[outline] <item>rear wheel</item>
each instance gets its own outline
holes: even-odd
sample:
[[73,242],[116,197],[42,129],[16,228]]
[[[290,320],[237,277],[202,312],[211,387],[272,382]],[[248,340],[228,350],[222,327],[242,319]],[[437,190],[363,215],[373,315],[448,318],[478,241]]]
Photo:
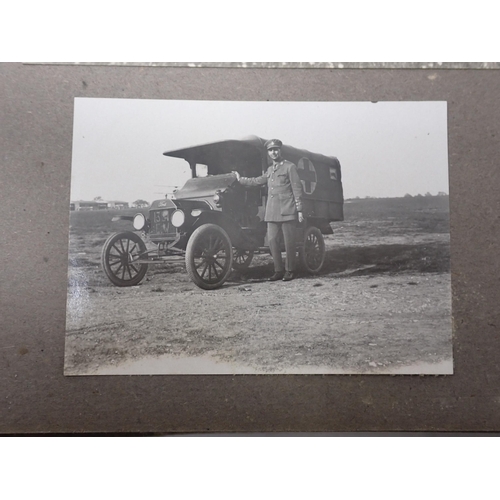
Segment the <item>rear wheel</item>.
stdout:
[[188,274],[194,283],[201,288],[209,290],[218,288],[226,281],[230,274],[233,258],[231,242],[228,235],[220,226],[213,224],[204,224],[196,229],[189,239],[186,249],[186,266]]
[[254,250],[244,250],[239,248],[235,248],[233,255],[233,262],[232,267],[237,271],[243,271],[247,269],[250,265],[254,255]]
[[144,277],[148,268],[148,264],[139,264],[135,262],[140,256],[146,252],[146,246],[142,239],[136,234],[132,232],[122,232],[113,234],[105,243],[102,252],[102,266],[107,276],[114,285],[122,287],[138,285]]
[[312,274],[316,274],[320,272],[323,266],[325,259],[326,250],[323,236],[320,230],[314,226],[309,226],[304,232],[304,244],[300,251],[300,256],[302,264],[307,271]]

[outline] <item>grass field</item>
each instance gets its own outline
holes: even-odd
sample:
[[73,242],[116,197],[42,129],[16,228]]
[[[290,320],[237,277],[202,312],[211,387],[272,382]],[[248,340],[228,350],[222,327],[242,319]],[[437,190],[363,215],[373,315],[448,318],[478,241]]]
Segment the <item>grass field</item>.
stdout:
[[[399,272],[403,270],[421,272],[449,272],[449,218],[448,197],[432,197],[348,200],[344,208],[344,221],[331,223],[335,235],[326,237],[327,251],[324,273],[339,272],[358,267],[373,266],[369,272]],[[100,264],[100,252],[108,236],[117,231],[133,229],[129,221],[111,222],[114,215],[133,215],[139,211],[147,215],[148,210],[129,209],[125,210],[83,211],[70,213],[70,261],[72,266],[77,267]],[[168,264],[174,268],[178,270],[179,264]]]
[[68,304],[65,374],[206,373],[450,373],[452,356],[449,218],[448,197],[346,200],[344,221],[331,224],[335,234],[326,236],[327,255],[323,272],[317,276],[302,275],[290,283],[269,283],[265,280],[272,272],[272,260],[268,254],[257,254],[249,269],[243,274],[234,273],[220,290],[202,291],[189,280],[183,261],[152,266],[140,286],[121,288],[112,286],[100,266],[101,247],[112,232],[131,229],[131,222],[110,222],[114,215],[134,214],[135,210],[121,211],[71,212],[70,224]]

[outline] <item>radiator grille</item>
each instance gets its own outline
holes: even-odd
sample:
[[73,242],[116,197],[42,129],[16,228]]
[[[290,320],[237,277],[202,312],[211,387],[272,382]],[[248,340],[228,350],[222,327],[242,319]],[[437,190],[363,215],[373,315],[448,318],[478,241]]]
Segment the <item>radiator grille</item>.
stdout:
[[162,209],[158,210],[154,210],[150,212],[150,236],[154,238],[155,237],[175,237],[176,233],[176,228],[172,225],[170,220],[173,210]]

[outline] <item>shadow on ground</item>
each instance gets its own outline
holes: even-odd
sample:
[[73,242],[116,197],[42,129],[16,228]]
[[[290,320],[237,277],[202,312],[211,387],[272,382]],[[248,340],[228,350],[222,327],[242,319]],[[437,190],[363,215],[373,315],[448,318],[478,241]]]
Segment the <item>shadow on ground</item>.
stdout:
[[[336,248],[327,250],[323,269],[319,276],[324,276],[332,274],[353,276],[354,275],[374,275],[386,273],[390,274],[407,273],[444,273],[450,271],[450,249],[448,243],[424,244],[408,245],[402,244],[361,246]],[[273,267],[271,257],[257,256],[249,268],[243,272],[234,272],[229,281],[263,280],[273,274]],[[304,277],[308,274],[299,266],[299,275]]]

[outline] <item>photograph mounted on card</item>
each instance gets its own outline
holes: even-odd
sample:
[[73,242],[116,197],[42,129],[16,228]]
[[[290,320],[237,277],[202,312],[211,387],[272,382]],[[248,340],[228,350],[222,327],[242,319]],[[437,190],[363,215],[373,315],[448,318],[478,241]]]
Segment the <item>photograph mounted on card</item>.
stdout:
[[74,110],[65,355],[65,375],[208,374],[453,374],[452,339],[447,126],[447,103],[442,101],[402,102],[264,102],[76,98]]

